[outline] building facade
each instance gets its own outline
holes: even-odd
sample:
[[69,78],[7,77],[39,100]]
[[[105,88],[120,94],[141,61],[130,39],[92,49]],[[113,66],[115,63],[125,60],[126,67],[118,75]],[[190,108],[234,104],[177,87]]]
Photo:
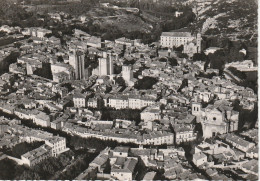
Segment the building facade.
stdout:
[[51,156],[50,152],[51,148],[49,146],[45,145],[42,146],[26,153],[22,155],[21,154],[21,158],[22,162],[30,167],[31,166],[33,166],[46,159]]
[[184,45],[183,49],[183,53],[185,53],[190,57],[191,57],[196,53],[201,53],[201,39],[202,41],[201,35],[199,32],[194,39],[190,42],[186,42]]
[[131,66],[127,65],[123,65],[122,68],[122,76],[126,83],[129,84],[130,82],[133,78],[133,71]]
[[69,64],[74,68],[75,72],[75,79],[78,80],[82,80],[86,79],[85,70],[85,56],[84,52],[76,50],[74,50],[70,53],[69,58]]
[[198,122],[201,122],[203,131],[203,137],[205,138],[209,138],[218,134],[222,134],[235,131],[238,129],[238,121],[239,113],[233,110],[233,107],[230,106],[220,102],[217,102],[213,105],[208,105],[206,108],[202,108],[201,104],[199,103],[192,103],[192,114],[195,115]]
[[111,54],[107,55],[106,52],[104,55],[103,53],[103,58],[99,58],[98,61],[99,59],[99,69],[98,67],[99,72],[99,76],[109,75],[113,75],[113,62]]
[[182,45],[183,45],[183,53],[185,53],[191,56],[195,53],[201,53],[201,39],[202,41],[201,34],[199,33],[194,35],[186,28],[182,28],[184,29],[181,29],[169,32],[162,32],[160,39],[160,45],[163,47],[173,48],[174,47],[178,47]]
[[74,107],[80,108],[81,107],[86,107],[87,105],[87,95],[78,93],[76,93],[73,98]]

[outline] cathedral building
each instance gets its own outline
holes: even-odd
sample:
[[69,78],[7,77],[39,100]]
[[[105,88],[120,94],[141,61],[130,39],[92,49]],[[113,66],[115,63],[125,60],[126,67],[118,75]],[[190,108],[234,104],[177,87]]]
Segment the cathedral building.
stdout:
[[233,108],[229,102],[224,100],[219,100],[214,103],[214,105],[209,105],[205,108],[202,108],[202,107],[201,103],[192,103],[192,115],[196,115],[197,122],[201,122],[203,131],[203,137],[205,138],[209,138],[218,134],[224,134],[230,132],[232,132],[238,130],[238,126],[239,112],[233,110]]

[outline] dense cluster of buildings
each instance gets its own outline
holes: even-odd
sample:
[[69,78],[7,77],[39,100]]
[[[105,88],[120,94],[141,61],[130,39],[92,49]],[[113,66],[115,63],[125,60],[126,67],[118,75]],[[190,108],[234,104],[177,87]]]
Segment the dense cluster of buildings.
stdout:
[[[254,129],[239,135],[233,133],[239,130],[239,112],[233,102],[239,100],[239,106],[249,112],[254,110],[257,100],[257,96],[252,89],[239,86],[230,80],[217,76],[210,78],[200,77],[201,72],[206,75],[218,70],[208,69],[204,73],[204,62],[199,61],[193,62],[177,56],[170,50],[183,45],[183,52],[191,57],[196,53],[201,53],[201,33],[193,34],[186,29],[162,33],[160,42],[151,46],[143,44],[138,40],[130,40],[124,37],[111,41],[92,36],[80,30],[75,29],[73,35],[67,37],[66,43],[61,44],[60,39],[53,36],[51,30],[36,27],[23,29],[21,33],[30,37],[30,41],[24,40],[19,48],[20,54],[16,62],[9,65],[9,72],[0,75],[0,110],[2,114],[16,117],[16,120],[1,119],[0,128],[0,147],[7,146],[11,147],[20,142],[44,141],[43,145],[21,156],[20,162],[32,166],[49,157],[58,155],[67,151],[65,138],[21,126],[18,120],[31,122],[36,125],[62,131],[72,135],[77,135],[84,138],[97,138],[103,140],[111,140],[126,144],[136,144],[139,148],[122,147],[108,148],[101,152],[92,162],[86,171],[79,175],[78,179],[111,179],[126,180],[156,178],[155,170],[163,170],[163,177],[167,179],[179,179],[183,180],[202,179],[224,179],[226,175],[219,175],[218,170],[230,167],[235,174],[242,176],[236,169],[243,170],[242,177],[246,179],[256,175],[256,167],[249,165],[258,159],[257,147],[257,140]],[[195,152],[191,155],[195,166],[206,170],[207,176],[197,173],[186,159],[187,153],[178,144],[200,141],[195,148]],[[151,169],[143,178],[139,178],[140,162],[144,163],[144,167]],[[249,60],[242,65],[231,64],[238,68],[244,67],[252,68]],[[0,52],[3,57],[14,50],[7,47]],[[173,66],[167,60],[174,56],[177,60],[177,65]],[[144,84],[151,88],[141,88],[136,85],[143,80],[147,80]],[[164,146],[165,149],[142,148],[150,145],[157,146]],[[124,113],[134,111],[139,115],[134,118]],[[52,18],[60,21],[57,14],[52,14]],[[5,30],[11,27],[0,27]],[[162,49],[166,46],[169,50]]]
[[13,160],[20,164],[24,164],[29,166],[33,166],[45,159],[51,157],[55,157],[64,152],[70,150],[66,146],[66,140],[64,137],[56,136],[50,133],[22,126],[19,120],[11,120],[1,117],[0,120],[1,125],[1,129],[0,136],[1,134],[0,144],[0,148],[12,148],[17,144],[25,142],[29,143],[38,142],[44,142],[44,144],[39,147],[32,150],[22,155],[21,154],[21,158],[17,158],[10,156],[8,158]]
[[217,139],[213,140],[207,140],[195,147],[195,153],[193,156],[193,163],[200,168],[205,170],[214,180],[226,178],[226,176],[218,173],[218,169],[220,168],[224,170],[226,169],[230,170],[232,174],[239,178],[253,180],[258,178],[258,164],[252,164],[258,162],[258,143],[254,141],[255,135],[258,131],[257,129],[253,129],[242,133],[238,135],[232,133],[224,134],[220,135]]
[[[190,180],[197,179],[204,179],[203,175],[196,173],[188,162],[185,157],[185,153],[183,149],[151,149],[137,148],[121,147],[117,147],[113,149],[107,148],[100,153],[90,164],[89,168],[80,174],[76,179],[108,179],[127,180],[144,179],[155,180],[162,177],[162,176],[167,179],[186,179]],[[164,171],[164,174],[162,175],[158,172],[152,171],[146,172],[144,175],[142,169],[146,167],[152,170],[160,169]]]

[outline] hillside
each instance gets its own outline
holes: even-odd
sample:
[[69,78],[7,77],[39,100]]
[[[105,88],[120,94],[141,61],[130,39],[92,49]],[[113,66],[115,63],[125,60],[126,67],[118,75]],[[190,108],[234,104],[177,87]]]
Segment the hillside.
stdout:
[[150,21],[148,20],[136,13],[129,13],[124,10],[120,9],[105,8],[97,7],[99,8],[94,8],[87,13],[85,15],[91,19],[93,20],[93,24],[95,24],[99,25],[101,29],[105,29],[112,26],[114,29],[118,29],[122,32],[127,32],[138,31],[143,32],[150,33],[153,28],[153,23],[154,25],[155,21]]
[[193,10],[197,15],[197,19],[194,24],[194,29],[200,28],[203,34],[208,35],[216,35],[221,34],[228,37],[236,39],[256,39],[257,37],[257,1],[250,0],[246,1],[242,0],[208,0],[201,3],[192,3]]
[[[157,10],[161,9],[161,6],[156,7],[157,9],[141,9],[134,7],[129,7],[127,3],[120,2],[120,4],[112,1],[109,4],[105,3],[92,4],[87,0],[85,0],[84,3],[68,3],[65,5],[48,5],[50,6],[42,5],[37,5],[37,9],[37,13],[47,14],[43,12],[58,12],[62,11],[69,14],[76,20],[81,16],[85,16],[87,22],[85,23],[78,22],[74,27],[82,30],[92,35],[100,36],[104,39],[112,40],[123,36],[127,38],[134,39],[142,39],[144,43],[150,43],[159,40],[162,31],[170,31],[170,30],[182,28],[187,26],[194,20],[195,16],[192,12],[192,9],[188,7],[182,7],[184,13],[179,17],[174,16],[176,9],[172,8],[168,8],[168,12],[158,12]],[[30,8],[32,9],[36,10],[35,8]],[[72,22],[70,25],[73,26]]]
[[[156,0],[152,1],[148,0],[124,0],[120,1],[112,0],[101,0],[102,3],[93,0],[83,0],[80,2],[73,2],[69,3],[61,0],[52,1],[40,0],[34,1],[38,4],[30,3],[27,4],[27,12],[20,6],[15,5],[6,0],[1,0],[0,7],[0,25],[4,24],[17,25],[23,27],[44,25],[45,27],[54,26],[49,21],[45,22],[39,21],[38,13],[41,13],[42,17],[46,16],[48,12],[58,12],[62,11],[69,14],[75,19],[84,14],[88,22],[81,24],[81,22],[76,23],[77,28],[94,35],[100,36],[104,39],[112,40],[116,38],[124,36],[133,39],[137,38],[142,40],[146,43],[159,40],[162,31],[168,31],[188,27],[194,31],[201,30],[204,36],[216,36],[217,35],[235,40],[254,40],[251,42],[256,42],[257,34],[257,0],[251,0],[247,1],[241,0],[167,0],[162,1]],[[133,8],[137,8],[139,12],[133,12],[127,11],[128,7]],[[174,17],[177,10],[184,13],[179,17]],[[106,2],[110,4],[107,8],[101,4]],[[73,22],[69,25],[74,27]],[[29,12],[29,6],[32,10]],[[59,26],[63,28],[65,26]]]

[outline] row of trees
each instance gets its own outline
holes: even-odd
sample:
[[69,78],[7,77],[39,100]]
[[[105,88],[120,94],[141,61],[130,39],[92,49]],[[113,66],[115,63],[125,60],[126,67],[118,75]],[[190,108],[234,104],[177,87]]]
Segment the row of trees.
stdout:
[[77,150],[78,149],[95,149],[97,153],[98,152],[106,148],[107,146],[114,147],[117,145],[117,142],[111,141],[105,141],[99,140],[95,138],[83,138],[78,136],[74,136],[71,138],[70,145],[70,146]]
[[118,110],[114,109],[104,109],[106,108],[102,109],[102,115],[101,119],[104,120],[110,120],[119,119],[134,120],[136,124],[140,124],[139,123],[141,120],[140,115],[141,111],[136,109],[122,109]]
[[106,140],[106,141],[95,138],[83,138],[75,135],[75,136],[72,137],[69,144],[70,144],[70,147],[72,147],[77,150],[95,149],[95,152],[99,152],[103,150],[107,147],[115,148],[117,146],[122,145],[134,147],[137,147],[137,145],[129,143],[127,144],[120,143],[120,145],[118,142],[110,140]]

